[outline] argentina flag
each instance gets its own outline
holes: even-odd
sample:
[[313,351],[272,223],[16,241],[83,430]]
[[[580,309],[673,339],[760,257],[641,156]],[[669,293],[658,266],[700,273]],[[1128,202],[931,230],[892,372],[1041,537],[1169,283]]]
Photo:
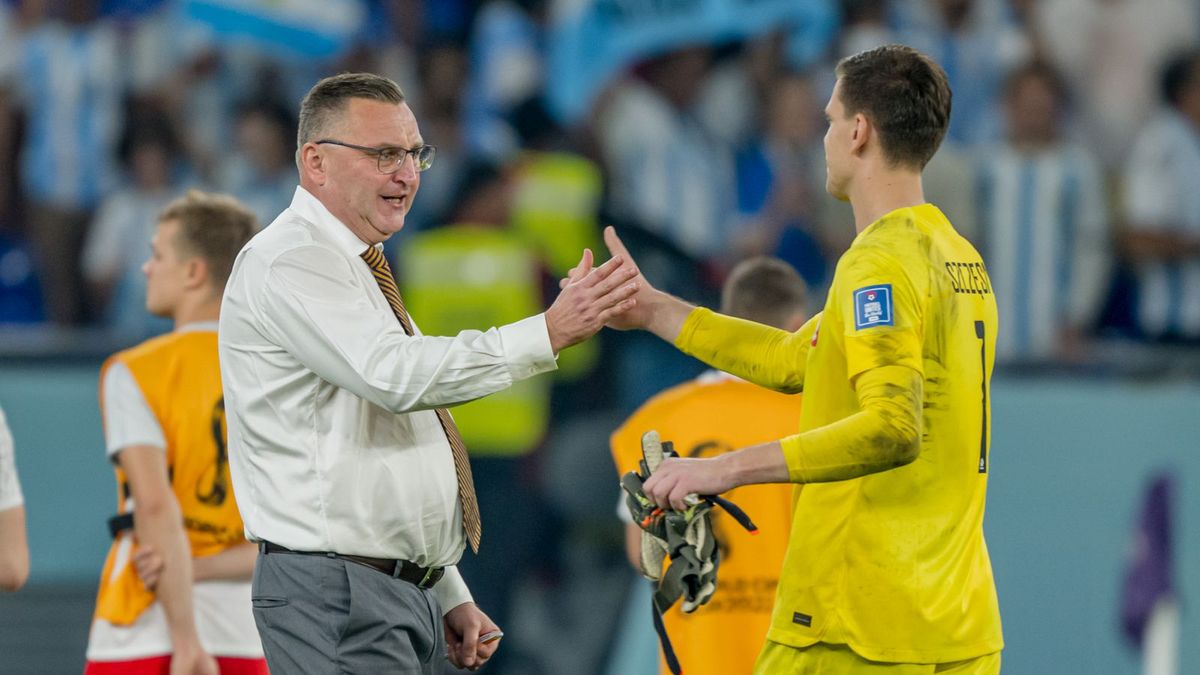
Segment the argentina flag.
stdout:
[[792,58],[814,57],[827,45],[837,29],[837,11],[830,0],[673,0],[561,0],[555,4],[551,22],[548,55],[548,98],[552,111],[562,120],[575,121],[585,114],[595,97],[611,77],[638,60],[692,44],[735,40],[760,34],[776,28],[784,28],[794,43],[801,45],[812,54],[792,54]]
[[363,0],[184,0],[181,8],[186,21],[207,31],[215,43],[222,44],[251,44],[262,49],[286,56],[320,59],[335,57],[347,50],[354,39],[362,30],[367,14]]

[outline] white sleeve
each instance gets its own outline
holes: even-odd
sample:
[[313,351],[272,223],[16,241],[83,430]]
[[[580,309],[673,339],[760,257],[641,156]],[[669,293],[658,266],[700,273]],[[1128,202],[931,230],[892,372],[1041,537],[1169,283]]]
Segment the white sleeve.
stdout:
[[400,413],[458,405],[504,389],[517,381],[557,368],[543,314],[486,331],[466,330],[453,337],[407,336],[391,310],[374,306],[342,256],[322,247],[308,246],[291,250],[274,260],[260,289],[250,299],[267,334],[309,369],[327,381],[388,410]]
[[458,606],[466,602],[472,602],[473,598],[464,580],[456,566],[446,566],[442,580],[434,586],[433,590],[439,602],[443,615]]
[[127,239],[122,232],[122,227],[132,215],[126,207],[126,200],[122,195],[118,194],[103,201],[89,227],[80,262],[84,278],[92,282],[106,281],[120,273],[121,260],[123,255],[129,254],[121,249]]
[[1127,227],[1137,230],[1170,228],[1177,214],[1173,213],[1172,205],[1179,203],[1179,178],[1168,158],[1173,154],[1169,146],[1170,140],[1161,123],[1154,123],[1145,128],[1135,142],[1127,166],[1124,189]]
[[0,511],[11,509],[23,504],[23,498],[16,470],[13,439],[8,427],[6,419],[2,410],[0,410]]
[[110,460],[114,460],[117,453],[124,448],[136,446],[150,446],[166,450],[166,440],[161,426],[128,368],[125,364],[118,362],[112,364],[106,371],[103,382],[104,405],[103,409],[106,444],[106,453]]

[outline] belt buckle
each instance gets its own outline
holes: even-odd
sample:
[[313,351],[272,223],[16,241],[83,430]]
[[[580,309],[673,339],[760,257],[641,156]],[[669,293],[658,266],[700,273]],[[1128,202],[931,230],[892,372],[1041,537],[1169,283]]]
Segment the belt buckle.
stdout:
[[417,585],[420,589],[427,589],[431,586],[430,579],[434,577],[439,570],[436,568],[431,566],[426,568],[425,573]]

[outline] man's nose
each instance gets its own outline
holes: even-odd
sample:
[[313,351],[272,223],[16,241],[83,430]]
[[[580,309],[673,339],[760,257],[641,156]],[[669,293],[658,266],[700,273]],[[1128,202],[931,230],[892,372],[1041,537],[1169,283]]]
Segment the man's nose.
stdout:
[[410,182],[416,180],[418,172],[416,164],[417,160],[413,153],[406,153],[404,158],[401,162],[398,170],[392,174],[394,180],[398,180],[402,182]]

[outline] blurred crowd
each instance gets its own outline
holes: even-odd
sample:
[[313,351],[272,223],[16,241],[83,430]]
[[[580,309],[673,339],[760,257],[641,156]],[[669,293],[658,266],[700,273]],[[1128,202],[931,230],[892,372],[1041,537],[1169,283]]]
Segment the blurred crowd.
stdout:
[[[503,231],[532,247],[536,265],[550,277],[562,273],[582,245],[594,244],[601,221],[633,231],[639,246],[655,251],[656,280],[694,300],[710,300],[728,268],[749,255],[773,253],[797,267],[819,301],[833,264],[854,235],[849,210],[824,194],[822,157],[823,111],[837,58],[885,42],[904,42],[928,52],[945,67],[955,94],[949,138],[927,172],[927,194],[983,252],[1002,307],[1001,362],[1084,360],[1097,335],[1190,345],[1200,340],[1200,78],[1200,11],[1188,0],[847,0],[831,5],[831,26],[798,50],[787,25],[728,44],[683,45],[654,51],[610,80],[583,118],[564,123],[544,105],[555,10],[554,0],[341,0],[327,5],[347,26],[339,43],[326,49],[282,49],[267,40],[222,40],[219,20],[195,18],[234,2],[183,0],[3,0],[0,4],[0,323],[98,327],[133,340],[165,328],[142,309],[142,265],[155,212],[189,186],[231,193],[252,207],[264,227],[288,204],[297,181],[293,158],[297,101],[319,76],[359,68],[389,75],[404,87],[427,141],[437,146],[436,169],[426,173],[405,234],[388,245],[394,257],[427,231],[460,224]],[[626,359],[641,365],[647,359],[634,344]]]

